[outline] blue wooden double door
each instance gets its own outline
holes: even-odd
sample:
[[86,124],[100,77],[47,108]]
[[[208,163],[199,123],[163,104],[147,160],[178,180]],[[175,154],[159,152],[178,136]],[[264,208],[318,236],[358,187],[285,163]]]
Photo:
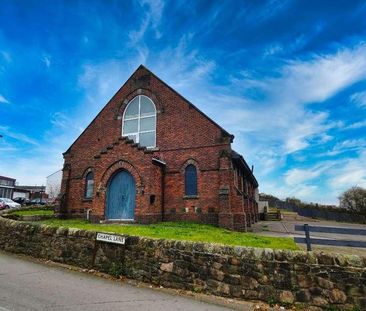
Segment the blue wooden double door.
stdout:
[[106,213],[106,218],[110,220],[134,220],[135,205],[136,191],[136,187],[134,179],[132,175],[128,171],[122,170],[113,175],[110,180],[108,184],[107,190]]

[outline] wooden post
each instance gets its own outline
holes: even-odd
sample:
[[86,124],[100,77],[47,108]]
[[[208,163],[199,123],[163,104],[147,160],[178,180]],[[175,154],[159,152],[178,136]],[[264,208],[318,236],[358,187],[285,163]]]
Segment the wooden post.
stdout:
[[311,251],[311,245],[310,234],[309,225],[307,224],[305,224],[304,227],[305,234],[307,247],[307,251]]

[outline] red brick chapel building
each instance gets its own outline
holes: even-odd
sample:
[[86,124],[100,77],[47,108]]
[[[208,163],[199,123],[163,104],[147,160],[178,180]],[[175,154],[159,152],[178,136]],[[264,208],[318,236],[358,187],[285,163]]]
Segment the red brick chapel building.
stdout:
[[141,65],[132,75],[64,154],[64,162],[61,192],[60,215],[67,217],[87,217],[94,222],[107,221],[149,223],[164,221],[194,221],[242,231],[258,220],[258,206],[255,198],[258,186],[256,179],[243,157],[230,148],[234,137],[147,69]]

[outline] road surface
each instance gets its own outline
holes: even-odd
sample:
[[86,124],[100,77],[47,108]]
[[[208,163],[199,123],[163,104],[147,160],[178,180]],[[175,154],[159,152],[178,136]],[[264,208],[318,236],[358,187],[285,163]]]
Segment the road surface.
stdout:
[[[306,223],[312,226],[323,226],[336,227],[349,228],[366,229],[366,225],[346,223],[322,220],[316,220],[304,217],[304,219],[300,220],[265,221],[258,222],[252,226],[252,231],[258,234],[268,236],[283,237],[287,237],[291,238],[295,237],[303,237],[305,236],[304,232],[295,231],[295,225],[303,225]],[[366,248],[341,247],[317,245],[312,245],[313,250],[322,250],[339,253],[366,256]],[[340,240],[347,240],[366,241],[366,236],[325,233],[311,232],[310,235],[314,238],[322,238]],[[306,244],[298,244],[302,249],[306,249]]]
[[79,272],[72,271],[62,268],[38,263],[16,256],[0,252],[0,311],[47,310],[57,311],[66,310],[110,311],[119,310],[138,311],[146,310],[173,311],[184,310],[231,310],[222,306],[215,305],[184,297],[167,293],[154,289],[138,287],[121,282],[114,281]]

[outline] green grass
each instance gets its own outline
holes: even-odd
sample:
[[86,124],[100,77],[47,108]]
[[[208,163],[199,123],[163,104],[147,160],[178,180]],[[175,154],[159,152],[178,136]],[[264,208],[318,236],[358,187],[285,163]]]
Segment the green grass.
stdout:
[[20,216],[35,216],[44,215],[51,216],[55,213],[54,212],[53,210],[45,210],[33,209],[35,210],[30,210],[16,211],[12,213],[12,214]]
[[167,222],[149,225],[123,224],[92,224],[84,220],[70,219],[71,220],[49,219],[41,221],[39,223],[55,226],[59,226],[104,232],[109,232],[114,233],[157,238],[215,243],[227,245],[232,245],[254,247],[280,249],[298,250],[299,249],[291,238],[269,237],[261,236],[250,233],[235,232],[208,225],[180,222]]

